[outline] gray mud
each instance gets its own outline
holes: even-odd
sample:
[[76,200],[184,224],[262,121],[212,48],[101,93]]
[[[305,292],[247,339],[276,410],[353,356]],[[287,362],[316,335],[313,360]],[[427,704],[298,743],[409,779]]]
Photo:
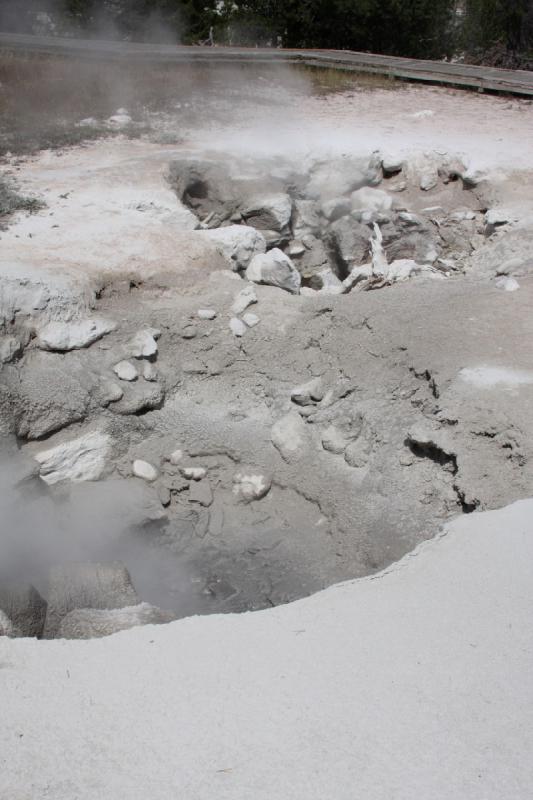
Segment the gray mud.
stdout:
[[[470,175],[455,159],[442,159],[429,175],[371,154],[365,158],[300,164],[181,158],[168,163],[167,180],[181,202],[195,215],[197,230],[188,233],[196,259],[186,275],[169,269],[101,274],[88,310],[80,296],[35,296],[32,281],[5,282],[0,403],[2,507],[1,580],[34,586],[45,601],[57,592],[47,578],[63,564],[123,564],[137,593],[113,606],[113,620],[77,615],[64,630],[117,630],[124,626],[173,617],[261,609],[300,598],[334,583],[379,571],[434,535],[451,516],[499,506],[528,494],[533,479],[530,362],[532,281],[524,243],[528,234],[507,228],[507,218],[486,215],[497,189]],[[278,251],[282,260],[254,273],[254,263]],[[106,567],[89,569],[90,596]],[[254,295],[249,307],[234,309],[242,289]],[[500,282],[520,278],[520,291],[505,291]],[[87,334],[85,316],[102,326]],[[227,245],[237,225],[237,244]]]

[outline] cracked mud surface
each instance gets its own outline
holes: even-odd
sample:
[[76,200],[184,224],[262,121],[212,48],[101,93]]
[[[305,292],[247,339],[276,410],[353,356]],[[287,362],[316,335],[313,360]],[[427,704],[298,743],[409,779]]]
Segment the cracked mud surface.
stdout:
[[[513,182],[480,179],[474,190],[461,181],[441,181],[426,193],[417,183],[439,159],[405,161],[406,189],[395,196],[393,219],[356,219],[357,225],[381,224],[388,259],[415,258],[437,244],[429,273],[371,291],[328,294],[300,268],[307,291],[296,295],[271,285],[251,284],[257,300],[245,310],[260,319],[240,337],[229,326],[236,295],[249,284],[197,225],[194,215],[178,202],[165,178],[172,161],[199,154],[140,143],[115,142],[28,163],[27,178],[36,186],[49,175],[48,212],[17,220],[5,234],[2,294],[4,359],[0,400],[2,430],[7,435],[1,485],[6,488],[5,531],[9,569],[47,596],[46,571],[60,561],[124,562],[140,599],[178,615],[259,609],[302,597],[338,581],[370,574],[401,558],[453,516],[499,506],[529,494],[532,478],[531,359],[533,286],[526,249],[529,232],[525,222],[486,229],[484,212],[517,201]],[[72,322],[87,317],[114,321],[113,329],[86,347],[50,352],[41,343],[48,320]],[[91,459],[91,480],[42,480],[59,469],[41,454],[81,439]],[[132,341],[148,330],[158,343],[153,356],[132,356]],[[328,263],[339,282],[369,259],[369,247],[342,271],[330,253]],[[498,272],[520,279],[520,291],[504,291],[495,284]],[[134,380],[122,380],[115,369],[123,360],[134,364]],[[414,243],[404,213],[424,217]],[[156,471],[149,479],[134,476],[137,461],[145,462]],[[75,175],[80,180],[72,202],[62,196]],[[261,497],[245,497],[243,484],[266,488]],[[289,234],[278,231],[286,252],[296,238],[293,226]],[[397,178],[380,176],[378,189],[387,191]],[[87,167],[88,156],[102,153],[97,170]],[[313,239],[329,240],[329,225]],[[448,272],[437,269],[437,258],[446,259]]]

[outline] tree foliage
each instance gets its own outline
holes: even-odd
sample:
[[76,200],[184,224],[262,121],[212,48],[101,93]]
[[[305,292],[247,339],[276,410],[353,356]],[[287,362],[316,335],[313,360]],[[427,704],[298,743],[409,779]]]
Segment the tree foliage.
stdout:
[[[532,50],[533,22],[533,0],[45,0],[45,5],[58,23],[57,31],[125,39],[193,43],[207,39],[213,28],[217,43],[295,47],[346,49],[422,58],[441,58],[459,51],[486,50],[497,44],[512,52]],[[30,18],[43,7],[42,0],[0,0],[0,18],[12,25]]]
[[503,44],[509,51],[530,51],[533,45],[533,0],[466,0],[465,19],[463,30],[463,41],[467,49],[487,49],[496,44]]

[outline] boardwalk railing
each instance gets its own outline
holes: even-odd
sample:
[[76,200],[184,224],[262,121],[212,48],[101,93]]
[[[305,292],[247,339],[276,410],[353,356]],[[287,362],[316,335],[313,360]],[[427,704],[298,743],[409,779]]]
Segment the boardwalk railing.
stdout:
[[64,55],[84,59],[114,59],[135,61],[188,63],[193,62],[217,63],[224,62],[257,63],[301,63],[312,66],[379,74],[402,79],[470,88],[533,97],[533,71],[511,70],[438,61],[421,60],[347,51],[319,50],[298,50],[263,48],[179,46],[35,36],[22,34],[0,33],[0,51],[23,52]]

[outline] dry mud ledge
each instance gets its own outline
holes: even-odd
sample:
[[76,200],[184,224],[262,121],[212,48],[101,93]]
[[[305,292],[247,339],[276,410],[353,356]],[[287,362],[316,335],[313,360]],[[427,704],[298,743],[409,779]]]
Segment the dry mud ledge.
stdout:
[[180,794],[204,800],[219,796],[236,800],[282,798],[321,800],[333,792],[338,800],[437,797],[441,800],[529,799],[533,776],[530,755],[532,746],[531,677],[532,636],[531,623],[532,501],[522,501],[504,510],[470,515],[454,522],[446,535],[426,544],[381,575],[337,586],[299,602],[254,614],[191,618],[163,626],[138,628],[103,639],[81,642],[0,639],[0,665],[2,706],[0,794],[4,797],[91,800],[95,797],[167,800]]

